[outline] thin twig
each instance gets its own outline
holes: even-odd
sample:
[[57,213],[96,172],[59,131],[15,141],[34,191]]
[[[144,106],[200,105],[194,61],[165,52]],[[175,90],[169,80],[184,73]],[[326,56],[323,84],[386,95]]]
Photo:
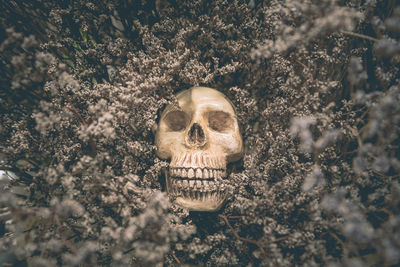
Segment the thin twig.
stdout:
[[286,236],[283,236],[274,240],[274,242],[278,242],[286,240],[289,238],[289,235],[284,235]]
[[356,138],[358,145],[359,148],[361,148],[363,144],[363,143],[360,136],[359,131],[358,131],[355,129],[351,127],[348,127],[348,128],[351,132]]
[[388,209],[383,207],[384,208],[377,209],[376,212],[383,212],[390,216],[393,216],[393,212],[389,210]]
[[331,231],[328,230],[328,233],[340,244],[341,244],[345,249],[346,245],[336,234]]
[[351,151],[345,151],[341,154],[344,155],[353,154],[358,152],[359,151],[358,147],[357,149],[355,149]]
[[309,72],[309,76],[311,81],[314,81],[313,75],[312,74],[308,66],[307,66],[296,58],[295,60],[296,62],[297,63],[303,67],[303,68]]
[[368,40],[375,42],[377,42],[380,40],[363,34],[347,31],[343,30],[339,31],[344,34],[352,36],[357,37]]
[[355,124],[356,126],[364,120],[365,116],[369,113],[370,109],[368,108],[367,108],[356,121]]
[[[345,253],[347,256],[345,257],[347,257],[349,253],[350,251],[350,247],[343,241],[333,232],[329,230],[326,231],[341,245],[344,251],[342,252]],[[359,257],[359,252],[357,251],[356,252],[356,253]]]
[[391,176],[383,174],[383,173],[376,171],[372,171],[373,173],[379,175],[379,176],[392,179],[400,177],[400,174],[396,175],[391,175]]
[[229,222],[228,218],[226,216],[219,214],[221,215],[218,215],[226,224],[232,232],[235,237],[239,240],[243,241],[244,242],[251,243],[257,246],[260,250],[264,258],[266,258],[266,253],[264,249],[263,249],[261,245],[258,241],[241,237],[238,234],[233,228]]
[[61,88],[63,95],[69,104],[70,106],[70,108],[73,112],[79,119],[83,125],[87,127],[88,125],[87,121],[86,121],[75,107],[72,102],[71,98],[68,95],[65,90]]
[[229,220],[230,219],[241,219],[244,217],[242,216],[238,215],[240,216],[227,216]]
[[59,215],[54,214],[54,219],[57,225],[57,230],[61,238],[61,240],[64,246],[68,248],[70,250],[75,254],[79,253],[78,252],[78,249],[74,247],[71,243],[67,241],[66,237],[62,234],[62,225],[58,216]]
[[175,255],[174,251],[171,251],[171,254],[175,260],[179,265],[179,266],[183,266],[181,262],[177,256]]
[[[70,108],[73,112],[79,119],[84,126],[87,127],[88,127],[89,124],[87,122],[79,112],[73,104],[71,99],[65,91],[65,90],[61,88],[63,94],[70,106]],[[89,142],[91,149],[91,156],[94,157],[95,157],[97,153],[95,143],[91,136],[90,138],[89,136]]]

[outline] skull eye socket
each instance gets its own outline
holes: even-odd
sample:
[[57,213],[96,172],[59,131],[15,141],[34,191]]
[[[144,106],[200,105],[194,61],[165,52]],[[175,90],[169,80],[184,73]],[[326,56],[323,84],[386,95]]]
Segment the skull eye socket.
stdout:
[[219,132],[223,132],[227,130],[232,129],[234,125],[234,121],[231,115],[228,113],[221,111],[211,111],[207,113],[209,127],[214,130]]
[[165,121],[168,127],[173,131],[180,131],[186,128],[186,127],[188,123],[188,117],[186,113],[182,111],[178,110],[176,110],[168,113],[164,118]]

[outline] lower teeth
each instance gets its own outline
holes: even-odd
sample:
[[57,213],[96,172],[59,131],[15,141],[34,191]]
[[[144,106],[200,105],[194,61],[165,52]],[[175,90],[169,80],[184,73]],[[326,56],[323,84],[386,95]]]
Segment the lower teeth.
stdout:
[[219,189],[215,188],[211,188],[211,183],[207,181],[208,182],[197,180],[181,180],[175,179],[171,179],[169,184],[170,188],[168,188],[168,193],[175,197],[182,197],[195,200],[202,200],[200,201],[209,200],[217,201],[222,199],[224,195],[224,190]]
[[171,191],[173,192],[172,195],[176,197],[181,197],[190,199],[195,200],[202,200],[200,201],[208,200],[212,200],[217,201],[223,198],[223,193],[221,192],[211,192],[189,191],[183,191],[179,190],[177,191]]

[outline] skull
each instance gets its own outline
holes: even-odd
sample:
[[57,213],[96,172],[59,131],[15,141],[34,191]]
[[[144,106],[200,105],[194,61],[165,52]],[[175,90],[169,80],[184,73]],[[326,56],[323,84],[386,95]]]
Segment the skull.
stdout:
[[156,134],[155,141],[157,149],[157,154],[161,159],[171,159],[169,170],[166,174],[166,189],[169,196],[179,205],[192,211],[215,211],[221,207],[228,196],[224,180],[227,176],[227,163],[239,160],[242,156],[243,146],[238,124],[234,109],[232,105],[225,95],[214,89],[203,87],[194,87],[176,94],[179,106],[169,104],[162,113],[160,121],[155,130]]

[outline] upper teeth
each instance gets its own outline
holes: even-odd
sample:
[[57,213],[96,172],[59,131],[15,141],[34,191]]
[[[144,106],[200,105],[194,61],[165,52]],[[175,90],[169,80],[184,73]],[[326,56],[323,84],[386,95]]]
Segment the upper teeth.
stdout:
[[173,177],[179,177],[193,179],[197,178],[198,179],[203,179],[222,178],[226,176],[226,170],[224,169],[209,169],[203,168],[205,169],[199,168],[170,168],[170,175]]
[[217,157],[214,155],[198,152],[194,152],[190,153],[186,152],[187,153],[181,153],[173,156],[171,160],[170,166],[173,168],[184,168],[188,169],[191,168],[195,169],[199,168],[202,169],[207,168],[220,169],[224,169],[226,166],[226,159],[223,157]]

